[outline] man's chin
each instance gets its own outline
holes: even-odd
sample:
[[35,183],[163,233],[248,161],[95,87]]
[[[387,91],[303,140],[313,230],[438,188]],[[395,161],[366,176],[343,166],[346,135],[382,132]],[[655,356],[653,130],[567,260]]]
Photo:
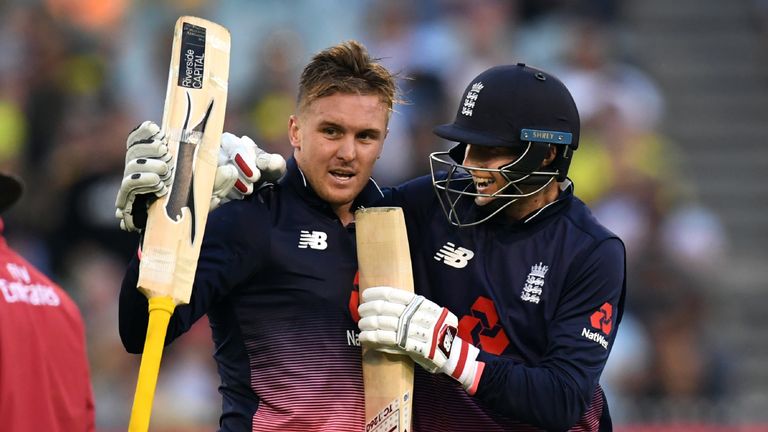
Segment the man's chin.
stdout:
[[325,191],[320,197],[330,205],[335,207],[347,205],[352,203],[358,195],[360,191],[346,190],[334,190],[330,191]]
[[474,201],[477,206],[482,207],[487,205],[495,201],[496,199],[495,197],[491,197],[477,196],[479,197],[475,197]]

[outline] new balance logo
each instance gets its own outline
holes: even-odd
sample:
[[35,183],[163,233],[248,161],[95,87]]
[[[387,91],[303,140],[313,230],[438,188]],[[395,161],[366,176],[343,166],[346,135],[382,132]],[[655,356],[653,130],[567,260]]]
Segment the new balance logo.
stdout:
[[300,235],[298,247],[301,248],[309,248],[319,250],[324,250],[328,247],[327,240],[327,233],[320,231],[311,231],[301,230]]
[[434,257],[435,260],[440,261],[454,268],[462,268],[466,267],[468,263],[474,256],[474,252],[462,247],[456,247],[456,245],[451,242],[447,242],[436,254]]
[[457,329],[454,327],[445,325],[441,332],[441,336],[438,340],[438,348],[442,351],[446,358],[450,356],[451,349],[457,333]]

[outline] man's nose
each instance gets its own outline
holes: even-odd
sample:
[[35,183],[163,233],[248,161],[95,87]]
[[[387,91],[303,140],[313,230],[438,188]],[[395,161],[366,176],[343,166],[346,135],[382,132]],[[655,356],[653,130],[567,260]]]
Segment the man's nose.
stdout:
[[462,164],[468,167],[484,168],[483,158],[478,157],[478,152],[474,146],[468,145]]
[[340,140],[340,144],[337,150],[336,155],[339,159],[346,161],[350,161],[355,159],[356,155],[356,151],[355,140],[354,136],[346,136]]

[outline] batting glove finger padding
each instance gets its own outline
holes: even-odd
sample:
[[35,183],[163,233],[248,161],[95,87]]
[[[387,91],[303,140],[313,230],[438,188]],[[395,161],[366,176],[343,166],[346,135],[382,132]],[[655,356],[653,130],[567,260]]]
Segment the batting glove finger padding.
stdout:
[[[361,318],[368,316],[388,316],[392,317],[396,320],[402,315],[406,308],[405,304],[395,303],[384,300],[375,300],[367,301],[363,300],[363,303],[359,304],[358,311]],[[397,330],[394,326],[392,330]]]
[[233,188],[229,189],[225,195],[230,199],[241,199],[245,196],[253,192],[254,187],[254,183],[258,182],[261,177],[261,172],[256,165],[256,144],[249,138],[245,136],[239,138],[232,134],[226,132],[222,134],[218,165],[221,167],[227,165],[231,166],[235,168],[238,176]]
[[126,155],[123,179],[116,198],[116,216],[120,221],[121,229],[128,231],[140,231],[145,223],[147,207],[152,200],[167,193],[173,171],[171,163],[172,157],[169,152],[164,134],[158,125],[150,121],[146,121],[129,133],[126,143]]
[[216,170],[209,211],[211,211],[224,202],[229,201],[228,195],[235,185],[239,178],[238,170],[234,166],[226,164],[228,165],[219,165]]
[[421,296],[391,287],[372,287],[363,291],[361,295],[362,302],[358,309],[361,318],[358,324],[360,328],[360,342],[380,350],[390,352],[397,349],[408,355],[417,363],[430,372],[442,372],[458,380],[470,394],[474,394],[483,368],[483,363],[476,361],[479,349],[457,336],[458,318],[448,310]]
[[[385,322],[390,318],[370,317],[360,319],[359,325],[361,329],[367,328],[372,330],[362,330],[360,334],[360,342],[369,345],[388,346],[397,345],[397,332],[390,330],[382,330],[381,327],[391,327],[392,323]],[[395,327],[397,321],[395,320]]]
[[279,155],[268,153],[258,147],[252,139],[246,136],[239,137],[226,132],[222,134],[220,151],[218,157],[218,165],[211,204],[211,210],[217,206],[231,200],[239,200],[252,193],[259,184],[264,181],[274,181],[280,178],[285,172],[285,160]]
[[155,140],[155,141],[139,143],[134,143],[127,148],[125,161],[127,163],[133,160],[144,158],[155,159],[167,163],[171,161],[172,157],[165,142],[160,140]]
[[378,300],[381,300],[402,305],[407,305],[412,301],[415,296],[413,293],[398,289],[395,289],[391,287],[382,286],[380,287],[371,287],[364,290],[361,294],[361,302],[365,303]]
[[281,155],[268,153],[260,148],[256,147],[257,153],[257,157],[256,161],[257,167],[261,170],[263,178],[267,181],[274,182],[281,178],[286,172],[286,161]]
[[124,173],[124,182],[135,175],[152,176],[156,177],[161,182],[165,183],[170,180],[172,169],[169,164],[159,159],[140,158],[127,161]]
[[152,141],[155,136],[163,134],[160,128],[156,123],[150,121],[144,121],[130,132],[126,141],[129,149],[133,144]]

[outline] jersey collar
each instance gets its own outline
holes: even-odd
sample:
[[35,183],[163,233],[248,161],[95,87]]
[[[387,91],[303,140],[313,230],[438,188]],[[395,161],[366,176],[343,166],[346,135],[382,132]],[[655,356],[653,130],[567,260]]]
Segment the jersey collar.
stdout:
[[561,207],[573,197],[573,191],[574,187],[571,179],[567,179],[559,184],[560,192],[557,199],[536,210],[525,217],[519,223],[526,224],[533,223],[545,218],[549,215],[558,212]]
[[517,232],[530,229],[534,226],[544,222],[552,216],[560,213],[573,200],[573,184],[569,178],[558,184],[560,191],[556,200],[530,213],[518,221],[511,222],[502,215],[497,216],[479,226],[487,226],[492,229],[497,230]]
[[[320,198],[312,188],[297,163],[294,157],[290,157],[287,161],[287,168],[286,175],[281,179],[279,183],[289,185],[297,192],[300,197],[316,208],[329,212],[335,216],[329,204]],[[353,211],[362,207],[369,207],[374,205],[384,197],[383,192],[373,178],[371,178],[352,204]]]

